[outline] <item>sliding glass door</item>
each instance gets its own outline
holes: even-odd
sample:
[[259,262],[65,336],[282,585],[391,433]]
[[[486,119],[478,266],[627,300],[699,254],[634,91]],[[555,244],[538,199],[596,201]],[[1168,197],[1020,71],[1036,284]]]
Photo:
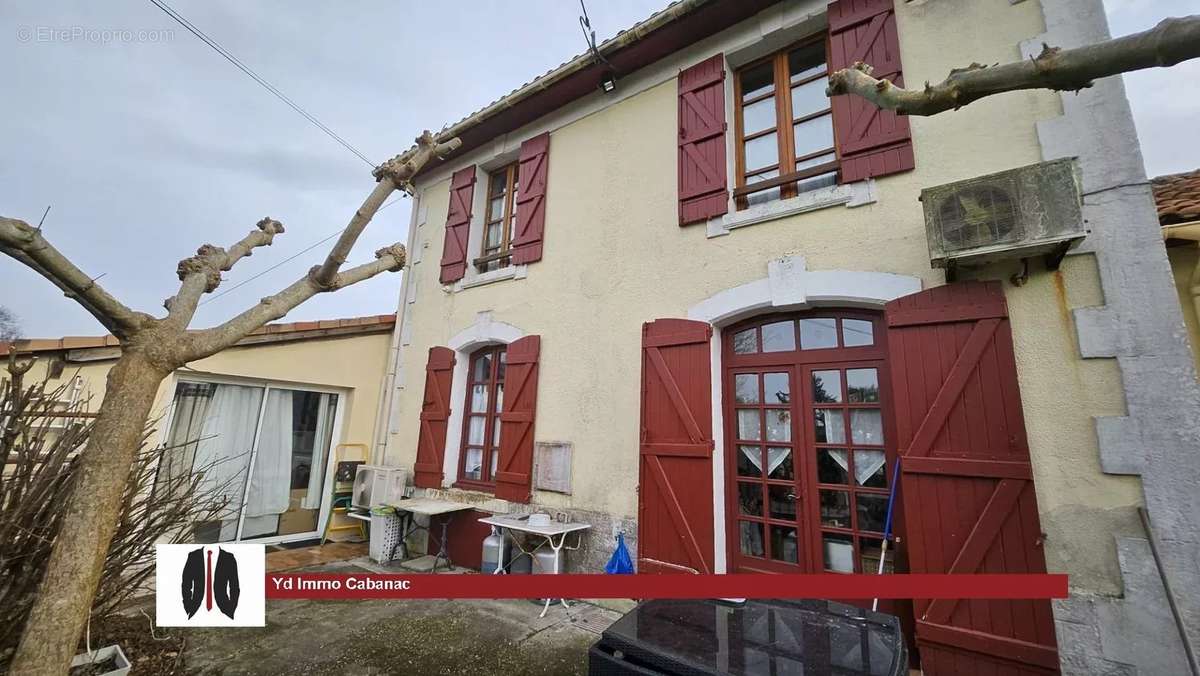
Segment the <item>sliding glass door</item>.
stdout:
[[292,540],[317,535],[322,521],[330,453],[337,421],[338,395],[334,393],[264,385],[179,381],[166,440],[169,448],[158,476],[176,479],[188,473],[199,478],[203,490],[223,498],[226,507],[217,519],[197,525],[197,542],[222,542],[252,540]]

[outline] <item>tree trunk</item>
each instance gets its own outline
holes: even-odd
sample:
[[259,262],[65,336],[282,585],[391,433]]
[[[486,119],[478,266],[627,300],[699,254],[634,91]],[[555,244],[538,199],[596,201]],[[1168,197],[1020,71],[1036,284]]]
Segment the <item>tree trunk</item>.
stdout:
[[156,364],[139,350],[127,348],[108,375],[106,393],[88,442],[82,454],[72,490],[66,504],[62,527],[55,541],[45,576],[11,667],[12,673],[58,675],[66,673],[91,609],[106,553],[119,520],[121,500],[134,457],[141,444],[147,420],[159,386],[170,370]]

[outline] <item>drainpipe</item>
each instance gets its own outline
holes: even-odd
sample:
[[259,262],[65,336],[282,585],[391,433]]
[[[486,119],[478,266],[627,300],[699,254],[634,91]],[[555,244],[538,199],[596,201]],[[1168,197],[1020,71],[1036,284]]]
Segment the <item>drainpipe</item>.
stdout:
[[411,208],[407,248],[409,264],[404,271],[396,312],[396,317],[389,347],[386,370],[381,385],[373,445],[369,457],[371,464],[385,464],[388,437],[390,428],[392,404],[395,391],[396,375],[399,369],[399,356],[401,345],[401,337],[405,321],[408,291],[416,240],[417,220],[420,203],[420,195],[414,191],[411,201]]

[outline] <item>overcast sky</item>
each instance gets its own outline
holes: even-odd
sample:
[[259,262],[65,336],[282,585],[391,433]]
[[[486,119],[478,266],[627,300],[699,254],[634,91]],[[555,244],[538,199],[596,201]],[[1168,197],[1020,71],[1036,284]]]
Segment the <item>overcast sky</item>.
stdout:
[[[0,116],[0,214],[36,223],[47,205],[53,205],[43,230],[60,249],[127,303],[156,314],[176,286],[175,263],[206,241],[228,247],[266,214],[285,223],[287,233],[236,267],[222,291],[340,230],[371,187],[370,168],[235,68],[148,2],[0,2],[0,88],[7,102]],[[407,148],[418,131],[455,121],[583,50],[574,0],[522,0],[520,12],[512,2],[256,2],[168,0],[177,11],[377,163]],[[1200,62],[1167,71],[1144,71],[1125,78],[1150,176],[1200,167],[1200,135],[1191,132],[1200,113]],[[0,258],[0,303],[17,313],[25,336],[96,335],[103,327],[41,278],[5,257]],[[348,289],[316,297],[288,315],[288,321],[394,312],[401,276],[386,274]],[[215,324],[296,278],[322,258],[324,245],[200,307],[199,325]],[[1163,16],[1200,12],[1199,0],[1106,0],[1114,36],[1146,29]],[[591,20],[601,40],[649,15],[667,0],[606,0],[590,4]],[[368,259],[377,247],[405,239],[410,205],[405,198],[383,210],[367,230],[351,263]],[[132,40],[105,39],[105,30],[133,31]]]

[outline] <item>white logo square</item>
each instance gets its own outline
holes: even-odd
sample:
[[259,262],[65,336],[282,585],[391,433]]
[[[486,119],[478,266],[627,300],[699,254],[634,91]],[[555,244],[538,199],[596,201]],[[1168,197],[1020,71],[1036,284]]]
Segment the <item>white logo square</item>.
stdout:
[[265,546],[253,544],[158,544],[156,548],[156,621],[158,626],[229,627],[265,627]]

